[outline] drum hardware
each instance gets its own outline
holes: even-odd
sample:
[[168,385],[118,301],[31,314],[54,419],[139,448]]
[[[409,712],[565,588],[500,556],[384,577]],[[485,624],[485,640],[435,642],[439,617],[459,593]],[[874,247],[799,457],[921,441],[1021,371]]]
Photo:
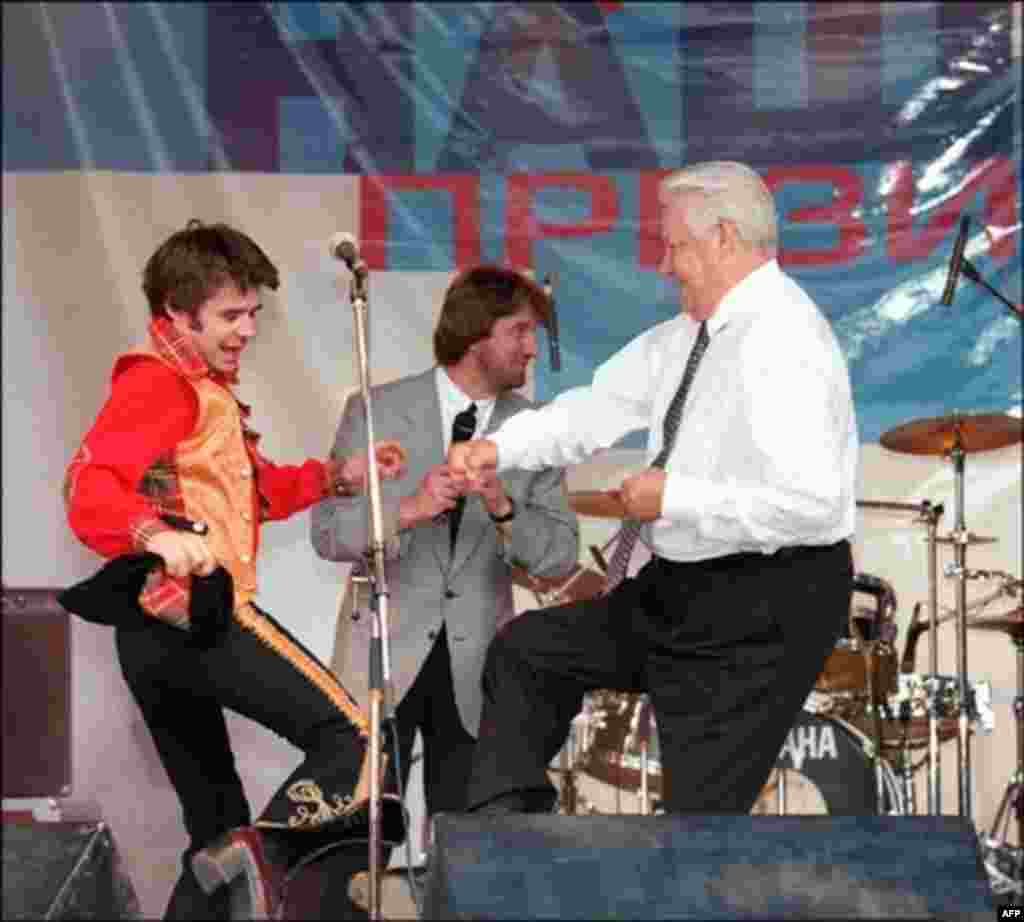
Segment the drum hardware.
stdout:
[[[1019,580],[1010,574],[999,570],[971,569],[964,569],[962,572],[952,564],[948,564],[945,569],[945,576],[950,577],[961,577],[967,580],[984,579],[999,579],[1003,581],[995,596],[1004,595],[1015,597],[1019,588],[1024,585],[1024,581]],[[967,608],[976,607],[978,603],[976,602]]]
[[998,539],[994,537],[977,535],[972,532],[951,532],[950,534],[936,538],[937,543],[954,545],[976,545],[997,543]]
[[[973,543],[965,522],[965,462],[967,454],[1006,447],[1024,440],[1024,420],[1003,414],[965,415],[955,412],[948,416],[918,420],[891,429],[880,437],[881,444],[891,451],[947,457],[954,468],[954,526],[948,538],[954,549],[954,562],[957,575],[956,611],[957,615],[956,656],[960,698],[958,745],[959,815],[972,819],[973,813],[972,798],[973,782],[970,724],[974,716],[971,712],[971,691],[968,684],[966,578],[966,553],[968,544]],[[937,771],[938,750],[936,726],[931,725],[932,770]],[[931,636],[932,660],[932,676],[937,675],[936,630]],[[930,785],[930,808],[940,809],[936,774],[934,802]]]
[[838,640],[815,683],[815,691],[835,696],[847,696],[834,699],[837,706],[841,700],[859,710],[862,696],[867,692],[869,672],[878,693],[896,689],[896,659],[892,643],[896,635],[894,619],[897,606],[896,595],[890,584],[882,578],[859,572],[853,579],[853,592],[871,595],[875,601],[874,609],[861,606],[852,606],[845,635]]
[[639,743],[640,759],[640,815],[649,815],[651,811],[651,802],[649,784],[650,767],[649,756],[649,747],[653,725],[653,711],[649,696],[645,694],[640,696],[639,703],[635,709],[630,724],[630,731],[626,738],[625,747],[627,752]]
[[[995,861],[995,870],[1004,875],[1013,886],[1012,891],[1019,894],[1024,891],[1021,872],[1021,850],[1024,845],[1024,730],[1021,725],[1024,720],[1024,606],[1004,614],[974,620],[970,626],[977,630],[996,630],[1008,634],[1016,650],[1016,679],[1017,691],[1014,701],[1014,710],[1017,756],[1016,766],[996,813],[991,832],[986,838],[986,846],[993,854]],[[1017,838],[1017,850],[1010,850],[1005,838],[1012,817],[1015,823]],[[998,859],[1008,857],[1013,859],[1004,867]],[[1005,853],[1000,856],[1000,849]]]
[[[998,589],[969,603],[967,607],[968,613],[984,608],[1005,595],[1014,598],[1023,582],[1002,571],[973,570],[968,572],[966,578],[999,578],[1005,582]],[[907,630],[903,653],[901,657],[899,671],[904,674],[915,672],[916,648],[921,635],[931,628],[929,621],[920,617],[923,603],[917,602]],[[943,613],[936,618],[936,625],[942,624],[956,617],[956,609],[944,608]]]
[[[648,695],[599,689],[589,693],[585,707],[590,709],[586,723],[589,735],[580,749],[578,764],[584,790],[596,789],[590,803],[607,812],[622,813],[624,795],[637,798],[636,812],[647,815],[654,812],[662,794],[661,766],[658,751],[655,719]],[[597,797],[604,794],[599,804]]]
[[1024,891],[1022,884],[1024,877],[1024,848],[1012,846],[1002,840],[986,837],[981,840],[982,858],[994,896],[1000,897],[1013,896],[1019,897]]
[[[929,629],[933,631],[929,657],[931,674],[937,675],[937,653],[938,649],[936,629],[941,624],[957,616],[957,609],[945,609],[941,615],[937,613],[937,595],[933,578],[935,570],[935,546],[941,539],[934,538],[934,525],[929,540],[930,549],[929,562],[929,596],[931,619],[920,619],[921,603],[916,604],[907,632],[903,654],[900,661],[900,672],[905,674],[914,673],[916,657],[916,647],[921,635]],[[944,729],[941,725],[933,726],[933,719],[929,710],[928,811],[931,815],[941,814],[941,770],[939,745],[943,740]],[[967,613],[983,608],[995,600],[1005,595],[1015,596],[1019,582],[1011,575],[1002,570],[964,570],[964,578],[969,579],[987,578],[1003,580],[1003,584],[994,592],[973,601],[965,607]],[[944,569],[944,576],[950,577],[958,574],[955,565],[949,564]],[[937,710],[937,722],[945,719]]]
[[867,700],[872,726],[874,744],[871,748],[870,757],[873,763],[876,785],[876,813],[884,816],[885,806],[885,788],[882,765],[882,725],[881,704],[875,688],[875,643],[865,644],[865,667],[867,683]]
[[886,501],[864,500],[857,500],[855,505],[859,508],[904,512],[916,512],[923,515],[926,514],[931,507],[930,501],[925,500],[920,503],[913,503]]
[[559,807],[561,812],[566,815],[576,815],[579,805],[579,793],[576,775],[577,751],[575,720],[570,725],[570,731],[569,736],[559,755],[561,779],[559,795]]
[[916,814],[916,794],[914,777],[915,773],[910,747],[910,727],[912,716],[912,709],[910,701],[906,700],[900,704],[898,717],[902,731],[901,745],[898,751],[899,755],[897,769],[901,782],[904,801],[908,815]]
[[[928,546],[928,609],[930,617],[930,626],[935,629],[938,623],[938,522],[944,512],[944,504],[933,504],[928,499],[917,503],[859,500],[856,505],[861,508],[917,513],[916,521],[926,525],[927,533],[925,540]],[[928,787],[928,813],[934,815],[941,813],[941,756],[936,732],[929,752]],[[927,629],[928,623],[918,622],[920,603],[915,609],[907,644],[900,662],[900,672],[912,671],[913,654],[920,633]],[[895,437],[890,432],[883,438],[892,443],[885,446],[897,450],[906,450],[907,439],[900,430]],[[938,673],[938,652],[934,639],[930,646],[930,662],[932,675]],[[917,448],[920,439],[916,429],[911,432],[912,447]],[[933,638],[938,636],[933,631]]]

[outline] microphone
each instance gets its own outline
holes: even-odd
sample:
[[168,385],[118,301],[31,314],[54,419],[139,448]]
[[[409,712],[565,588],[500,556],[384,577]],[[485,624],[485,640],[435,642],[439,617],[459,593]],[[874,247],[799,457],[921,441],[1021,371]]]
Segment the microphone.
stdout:
[[336,259],[343,261],[352,273],[358,277],[364,276],[369,272],[365,262],[360,258],[358,242],[354,236],[347,232],[338,232],[332,235],[328,243],[330,255]]
[[945,286],[940,302],[943,306],[951,306],[956,285],[964,263],[963,255],[970,221],[969,215],[961,217],[960,228],[954,246],[950,262],[948,275]]
[[549,301],[549,321],[548,326],[549,348],[549,357],[552,370],[558,373],[561,369],[559,339],[557,315],[550,275],[545,275],[543,283],[543,290]]

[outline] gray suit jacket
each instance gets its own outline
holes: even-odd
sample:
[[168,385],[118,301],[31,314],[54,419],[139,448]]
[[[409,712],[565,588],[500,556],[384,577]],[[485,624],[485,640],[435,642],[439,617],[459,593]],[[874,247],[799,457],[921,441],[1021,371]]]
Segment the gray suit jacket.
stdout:
[[[481,679],[486,649],[499,627],[514,616],[511,567],[513,561],[535,575],[557,577],[567,575],[578,560],[578,522],[567,501],[562,470],[508,471],[501,475],[507,492],[516,504],[516,516],[506,527],[510,536],[506,545],[479,497],[468,495],[454,554],[450,554],[448,520],[425,523],[397,532],[399,499],[413,492],[429,468],[444,461],[441,414],[433,370],[373,388],[372,397],[375,439],[398,439],[407,451],[408,469],[403,479],[381,482],[382,513],[386,543],[386,575],[390,594],[389,617],[393,701],[396,706],[411,686],[443,623],[447,624],[455,697],[464,727],[477,736],[482,705]],[[312,510],[311,538],[318,555],[327,560],[363,564],[369,543],[368,502],[366,496],[326,498]],[[339,617],[331,668],[359,702],[368,707],[368,665],[372,618],[367,606],[354,606],[351,581]],[[362,398],[357,393],[346,402],[331,454],[340,458],[366,449],[366,425]],[[530,402],[515,393],[498,397],[488,428],[492,430]]]

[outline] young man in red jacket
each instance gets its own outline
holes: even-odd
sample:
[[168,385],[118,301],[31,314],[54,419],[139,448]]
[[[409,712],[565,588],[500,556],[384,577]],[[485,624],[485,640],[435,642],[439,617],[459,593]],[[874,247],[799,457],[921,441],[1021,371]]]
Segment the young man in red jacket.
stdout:
[[[233,395],[242,355],[256,328],[262,288],[278,289],[278,270],[251,238],[228,226],[191,223],[159,247],[146,264],[142,282],[152,316],[146,342],[115,359],[110,395],[66,471],[65,494],[69,526],[84,543],[104,557],[127,560],[145,552],[156,556],[130,617],[117,618],[116,645],[121,667],[180,801],[190,842],[166,918],[273,917],[286,870],[314,849],[366,834],[366,716],[329,670],[254,602],[259,528],[263,521],[286,518],[328,495],[361,491],[368,466],[366,455],[277,466],[260,454],[257,434],[248,426],[249,409]],[[261,723],[304,751],[305,760],[285,781],[253,825],[225,725],[224,706]],[[190,590],[219,567],[230,574],[231,616],[215,642],[198,645],[189,630]],[[401,476],[405,456],[399,443],[385,442],[373,449],[382,478]],[[205,535],[173,527],[189,521],[205,523]],[[241,875],[229,909],[226,883]]]

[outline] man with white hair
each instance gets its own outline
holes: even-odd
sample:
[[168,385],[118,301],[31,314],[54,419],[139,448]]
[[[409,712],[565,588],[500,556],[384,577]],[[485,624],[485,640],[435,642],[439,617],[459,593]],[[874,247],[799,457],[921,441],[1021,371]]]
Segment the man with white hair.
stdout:
[[[665,177],[659,190],[664,257],[660,269],[679,282],[681,314],[641,334],[597,369],[590,386],[571,389],[540,409],[522,412],[485,438],[451,446],[448,465],[456,477],[471,481],[505,469],[574,464],[634,430],[648,428],[648,468],[624,479],[618,492],[628,518],[609,568],[609,593],[599,598],[527,613],[501,630],[489,648],[484,674],[484,709],[469,789],[470,808],[488,812],[546,811],[556,797],[545,773],[587,691],[604,688],[649,693],[657,718],[666,810],[677,812],[749,812],[849,613],[853,571],[849,540],[854,530],[857,432],[847,367],[829,324],[807,293],[778,267],[777,218],[770,192],[754,170],[739,163],[715,162],[692,166]],[[654,556],[632,579],[623,579],[629,546],[644,529]]]

